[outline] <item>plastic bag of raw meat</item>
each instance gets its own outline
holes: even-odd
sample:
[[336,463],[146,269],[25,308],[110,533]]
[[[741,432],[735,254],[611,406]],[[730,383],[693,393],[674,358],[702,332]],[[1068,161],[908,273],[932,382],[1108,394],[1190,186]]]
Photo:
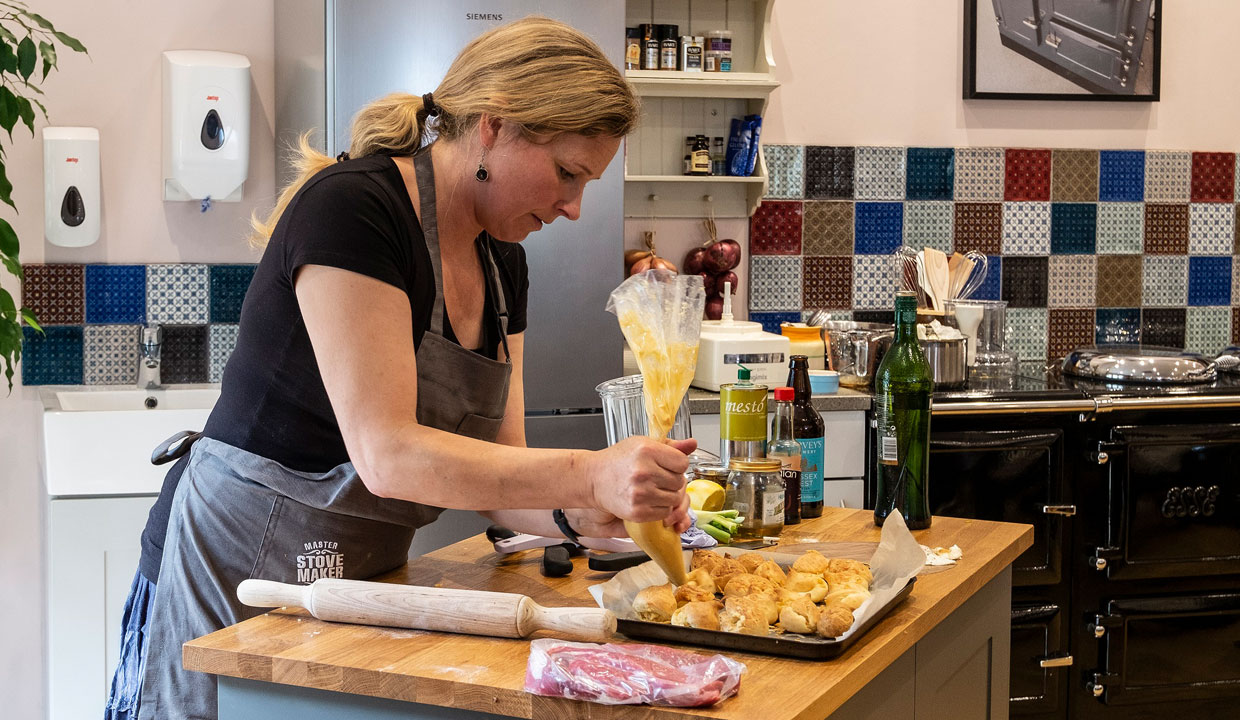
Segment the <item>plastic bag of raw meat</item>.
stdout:
[[718,654],[709,656],[657,645],[576,643],[552,639],[532,640],[524,689],[533,694],[589,701],[606,704],[643,704],[682,707],[709,706],[729,697],[737,692],[741,677],[746,668],[744,664]]

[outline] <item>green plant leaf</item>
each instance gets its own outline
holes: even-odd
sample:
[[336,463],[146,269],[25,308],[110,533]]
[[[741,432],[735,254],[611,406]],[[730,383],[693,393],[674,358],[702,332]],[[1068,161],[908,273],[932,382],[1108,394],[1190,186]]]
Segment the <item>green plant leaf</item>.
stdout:
[[33,138],[34,134],[34,112],[30,102],[27,98],[16,96],[17,109],[19,117],[24,124],[29,128]]
[[15,258],[19,255],[20,245],[19,240],[17,235],[11,224],[2,218],[0,218],[0,254],[7,255]]
[[4,165],[0,163],[0,200],[16,210],[17,209],[11,198],[12,186],[5,173]]
[[53,31],[52,33],[60,42],[74,51],[88,54],[87,49],[76,39],[60,31]]
[[18,71],[24,79],[28,80],[35,68],[37,57],[37,49],[32,39],[29,36],[22,39],[17,48]]
[[24,272],[22,267],[15,257],[13,257],[6,255],[0,255],[0,263],[2,263],[7,271],[15,276],[20,280],[24,281]]
[[17,37],[7,28],[0,24],[0,38],[6,39],[14,45],[18,43]]
[[45,80],[50,70],[56,67],[57,61],[55,46],[44,41],[40,41],[39,46],[40,54],[43,60],[42,77]]
[[0,318],[13,319],[17,317],[17,307],[10,293],[3,288],[0,288]]
[[0,86],[0,126],[9,133],[11,139],[11,132],[19,117],[16,97],[7,86]]
[[6,42],[0,42],[0,71],[11,73],[17,73],[17,57],[13,48]]
[[21,13],[29,18],[41,27],[50,31],[55,31],[52,23],[36,13],[30,12]]
[[30,327],[42,334],[45,333],[38,322],[36,317],[33,312],[28,308],[24,307],[19,310],[22,317]]
[[0,360],[5,364],[5,375],[10,394],[12,389],[12,379],[14,367],[21,357],[22,343],[22,336],[20,328],[16,322],[0,319]]
[[47,119],[47,114],[46,107],[38,100],[34,98],[28,98],[33,104],[38,106],[42,113],[45,119]]

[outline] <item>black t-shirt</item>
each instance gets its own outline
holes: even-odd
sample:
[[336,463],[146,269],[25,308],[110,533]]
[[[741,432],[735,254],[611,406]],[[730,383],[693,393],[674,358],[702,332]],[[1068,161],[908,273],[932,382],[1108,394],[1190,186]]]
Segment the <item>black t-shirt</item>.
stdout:
[[[389,156],[372,156],[338,163],[313,176],[296,194],[276,226],[244,299],[237,345],[224,370],[221,395],[206,424],[204,435],[305,472],[325,472],[349,460],[343,438],[327,396],[293,288],[295,270],[307,264],[337,267],[373,277],[406,292],[412,313],[411,331],[416,349],[429,327],[434,298],[434,283],[430,257],[400,171]],[[518,244],[498,242],[484,234],[477,240],[481,253],[489,247],[496,260],[509,315],[507,332],[514,334],[525,331],[528,279],[524,250]],[[179,462],[168,473],[143,535],[142,572],[150,581],[156,581],[172,496],[185,463]],[[484,342],[477,352],[496,359],[500,340],[489,264],[483,264],[487,296],[483,320]],[[457,342],[445,313],[444,338]]]

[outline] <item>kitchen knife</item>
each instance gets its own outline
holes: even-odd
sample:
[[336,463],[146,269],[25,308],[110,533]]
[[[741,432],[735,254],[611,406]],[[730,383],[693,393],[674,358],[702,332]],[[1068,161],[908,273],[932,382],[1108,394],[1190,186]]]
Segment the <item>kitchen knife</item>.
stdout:
[[[591,555],[588,559],[588,567],[592,570],[606,572],[614,572],[639,565],[651,559],[644,551],[634,551],[632,552],[620,552],[597,555]],[[755,549],[765,547],[766,543],[761,540],[753,540],[717,546],[708,549],[725,551],[731,549]]]
[[607,609],[586,607],[543,607],[527,595],[337,579],[319,579],[305,586],[248,578],[238,585],[237,596],[243,604],[255,607],[303,607],[319,620],[521,639],[538,630],[552,630],[579,640],[598,642],[605,641],[616,632],[616,617]]

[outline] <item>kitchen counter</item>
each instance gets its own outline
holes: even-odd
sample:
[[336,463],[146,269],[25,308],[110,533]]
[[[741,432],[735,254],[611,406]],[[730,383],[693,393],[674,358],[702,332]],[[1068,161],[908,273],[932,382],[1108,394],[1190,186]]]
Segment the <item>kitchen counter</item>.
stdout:
[[[738,695],[714,708],[697,709],[609,706],[531,695],[522,691],[529,641],[327,623],[299,611],[276,610],[186,643],[182,657],[186,668],[220,676],[220,720],[294,716],[304,720],[352,715],[368,717],[677,718],[822,718],[843,707],[848,715],[862,703],[868,709],[965,707],[970,698],[1006,717],[1007,668],[1011,562],[1033,542],[1033,529],[1027,525],[936,517],[931,528],[912,533],[922,545],[962,547],[964,556],[958,565],[920,576],[911,595],[839,657],[830,661],[806,661],[737,652],[726,653],[749,666]],[[575,558],[576,569],[569,577],[550,579],[539,576],[540,549],[499,556],[481,535],[428,554],[379,579],[392,582],[523,593],[548,606],[593,605],[586,588],[611,576],[587,570],[585,558]],[[879,533],[868,511],[831,508],[824,517],[804,522],[783,535],[783,549],[810,542],[878,543]],[[976,673],[979,657],[985,674],[981,684],[959,685],[966,666]],[[980,626],[990,628],[976,644],[970,639]]]

